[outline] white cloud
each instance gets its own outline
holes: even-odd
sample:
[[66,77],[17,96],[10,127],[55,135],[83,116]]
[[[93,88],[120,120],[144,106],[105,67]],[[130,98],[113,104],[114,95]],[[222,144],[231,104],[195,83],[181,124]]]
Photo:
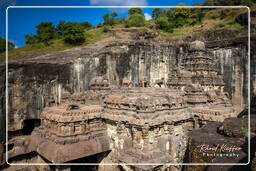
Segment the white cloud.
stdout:
[[115,6],[146,6],[148,4],[147,0],[90,0],[90,4],[95,5],[105,5],[112,6],[110,5]]
[[150,14],[146,13],[144,13],[145,19],[147,20],[151,20],[152,18],[152,16]]

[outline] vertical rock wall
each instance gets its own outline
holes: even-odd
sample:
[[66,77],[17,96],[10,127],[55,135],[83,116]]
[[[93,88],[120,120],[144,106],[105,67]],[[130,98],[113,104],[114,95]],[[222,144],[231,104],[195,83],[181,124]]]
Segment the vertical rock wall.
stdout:
[[215,62],[219,72],[223,77],[225,84],[225,86],[224,91],[229,93],[231,99],[234,104],[247,104],[248,102],[247,97],[248,99],[248,56],[247,51],[245,46],[239,46],[237,47],[215,48],[210,50],[210,51],[214,56]]
[[[125,44],[117,44],[111,49],[105,49],[93,56],[87,56],[81,55],[73,60],[65,63],[52,62],[38,63],[36,60],[29,63],[17,64],[14,63],[9,65],[9,115],[10,129],[15,130],[22,129],[22,120],[38,118],[44,106],[58,104],[61,98],[67,93],[73,93],[88,89],[88,85],[91,78],[95,76],[102,75],[108,78],[111,84],[120,85],[124,77],[131,79],[136,85],[145,76],[152,84],[158,79],[164,78],[167,81],[169,69],[180,63],[181,61],[188,52],[185,46],[178,47],[173,45],[169,45],[141,42],[133,42]],[[233,101],[237,104],[247,103],[247,58],[246,47],[242,46],[231,46],[222,48],[210,48],[208,49],[213,55],[220,72],[224,77],[224,81],[226,85],[225,91],[229,93]],[[5,86],[0,87],[1,95],[1,121],[5,121],[5,103],[4,98]],[[1,77],[1,85],[4,85],[5,81],[4,77]],[[4,130],[4,122],[1,122],[1,130]],[[4,75],[5,68],[2,67],[1,75]],[[61,61],[62,56],[58,56]]]

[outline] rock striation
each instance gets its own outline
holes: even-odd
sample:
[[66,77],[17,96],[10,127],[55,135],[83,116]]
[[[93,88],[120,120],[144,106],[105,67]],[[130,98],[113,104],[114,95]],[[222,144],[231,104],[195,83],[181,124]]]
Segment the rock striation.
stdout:
[[[186,153],[189,131],[200,128],[211,122],[221,122],[230,117],[236,117],[247,103],[247,65],[246,46],[242,42],[239,46],[231,44],[227,47],[218,48],[211,42],[194,41],[190,43],[179,45],[162,44],[144,40],[130,41],[115,41],[100,42],[81,48],[14,61],[10,61],[8,74],[9,92],[8,130],[10,137],[7,146],[14,146],[7,151],[2,150],[2,161],[7,152],[10,162],[23,154],[30,154],[34,152],[43,158],[33,161],[46,163],[57,162],[73,162],[93,156],[98,156],[95,162],[100,163],[124,163],[113,169],[121,168],[125,170],[150,170],[160,168],[169,168],[179,171],[179,167],[162,166],[161,164],[183,162]],[[30,131],[26,136],[22,133],[26,128],[29,122],[33,123],[40,120],[40,124]],[[157,163],[154,165],[131,165],[138,162],[143,163]],[[4,109],[4,97],[0,101]],[[223,131],[228,135],[234,134],[227,131]],[[97,169],[105,170],[104,166]],[[4,122],[0,125],[4,129]],[[0,87],[2,92],[6,90]]]

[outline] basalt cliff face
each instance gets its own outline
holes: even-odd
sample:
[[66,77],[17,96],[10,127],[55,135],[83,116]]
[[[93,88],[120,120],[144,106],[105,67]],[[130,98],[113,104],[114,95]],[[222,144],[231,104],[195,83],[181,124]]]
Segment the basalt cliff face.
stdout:
[[[199,128],[210,122],[222,122],[225,118],[237,116],[248,103],[248,46],[247,37],[238,37],[232,32],[227,32],[223,39],[223,32],[206,33],[203,37],[192,38],[181,43],[162,43],[155,40],[156,35],[149,33],[136,33],[136,30],[122,29],[113,32],[114,40],[99,42],[83,47],[39,56],[29,57],[14,61],[9,61],[8,66],[8,126],[9,146],[13,146],[9,152],[9,157],[12,162],[36,161],[65,162],[76,160],[86,156],[74,154],[61,154],[62,158],[57,155],[51,154],[51,149],[59,148],[59,151],[72,151],[74,145],[85,150],[81,152],[98,160],[84,159],[79,162],[96,162],[107,163],[111,162],[134,163],[139,161],[160,163],[171,162],[182,162],[185,157],[188,142],[187,133],[195,128]],[[6,109],[5,82],[5,65],[1,65],[0,70],[1,74],[0,83],[1,137],[5,137],[5,113]],[[223,114],[219,111],[220,117],[211,117],[190,115],[193,113],[205,113],[209,114],[212,109],[208,111],[190,107],[198,103],[199,106],[212,103],[216,109],[223,109],[223,105],[226,106]],[[165,104],[161,96],[168,96],[171,110],[177,110],[181,117],[175,119],[169,116],[176,111],[166,112],[162,108],[160,113],[146,107],[155,104]],[[199,56],[193,65],[199,68],[210,59],[201,59],[201,56],[210,56],[212,65],[208,65],[202,70],[189,70],[183,61],[188,61],[193,53]],[[253,97],[256,92],[256,67],[251,64],[251,90]],[[159,165],[148,167],[139,167],[123,165],[113,168],[148,170],[159,168]],[[1,138],[2,143],[0,149],[0,162],[5,164],[5,139]],[[175,78],[189,78],[188,83],[183,85],[171,82]],[[195,44],[195,50],[190,42],[194,39],[204,40],[205,44]],[[68,128],[55,125],[51,123],[68,122]],[[255,62],[256,55],[252,46],[251,63]],[[222,75],[221,82],[215,85],[217,77],[214,75]],[[75,118],[81,118],[76,121],[69,118],[73,111]],[[75,102],[75,105],[63,105],[68,101]],[[170,89],[178,90],[182,94],[175,94]],[[84,112],[88,116],[86,119],[79,115]],[[224,92],[219,94],[205,93],[216,91]],[[46,132],[47,128],[54,130],[53,134]],[[76,136],[76,139],[69,138],[65,140],[65,136]],[[63,170],[71,168],[56,167],[55,169]],[[156,156],[162,158],[159,162],[154,160]],[[122,40],[122,36],[130,37],[130,39]],[[100,89],[96,86],[109,87],[106,89]],[[133,107],[136,107],[137,114],[133,113]],[[85,131],[90,126],[90,135]],[[85,134],[81,135],[76,134],[76,130]],[[179,170],[179,167],[170,167],[170,169]],[[88,107],[83,107],[84,104],[95,105]],[[2,166],[7,169],[16,169],[12,167]],[[61,121],[61,117],[70,119]],[[135,104],[142,104],[137,109]],[[128,116],[137,118],[129,120]],[[31,157],[22,158],[24,154]],[[144,113],[155,113],[149,116]],[[157,116],[165,116],[162,120]],[[77,121],[82,122],[76,127]],[[54,143],[60,144],[55,148]],[[150,104],[143,104],[150,100]],[[104,166],[97,169],[106,169]],[[179,96],[182,101],[177,101]],[[175,102],[170,102],[173,97]],[[221,101],[215,101],[220,97]],[[172,104],[175,109],[171,109]],[[39,148],[38,144],[43,144]]]

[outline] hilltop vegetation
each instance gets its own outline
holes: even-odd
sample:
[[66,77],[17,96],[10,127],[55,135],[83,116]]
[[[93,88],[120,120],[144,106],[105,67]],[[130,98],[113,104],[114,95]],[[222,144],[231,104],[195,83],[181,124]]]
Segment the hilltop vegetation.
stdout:
[[[157,33],[161,36],[171,39],[178,38],[183,38],[194,34],[198,34],[198,30],[227,29],[236,29],[241,30],[246,28],[246,25],[242,25],[241,23],[237,22],[236,17],[240,14],[244,13],[248,10],[246,8],[236,9],[215,9],[183,8],[162,9],[156,8],[151,12],[152,19],[146,20],[141,8],[132,8],[128,10],[128,17],[119,17],[118,13],[114,12],[103,15],[103,22],[94,27],[90,22],[69,22],[61,21],[56,26],[50,22],[43,22],[36,26],[37,31],[35,35],[31,34],[25,35],[26,45],[22,47],[14,49],[10,48],[9,59],[13,59],[57,51],[85,45],[110,38],[111,36],[110,31],[116,28],[131,28],[135,27],[144,29],[145,28]],[[250,4],[251,9],[255,10],[255,4],[248,0],[244,2]],[[0,55],[0,60],[5,60],[5,52]],[[212,3],[212,1],[207,1],[202,5],[208,5]],[[186,4],[180,4],[181,7]],[[203,4],[195,4],[199,6]]]

